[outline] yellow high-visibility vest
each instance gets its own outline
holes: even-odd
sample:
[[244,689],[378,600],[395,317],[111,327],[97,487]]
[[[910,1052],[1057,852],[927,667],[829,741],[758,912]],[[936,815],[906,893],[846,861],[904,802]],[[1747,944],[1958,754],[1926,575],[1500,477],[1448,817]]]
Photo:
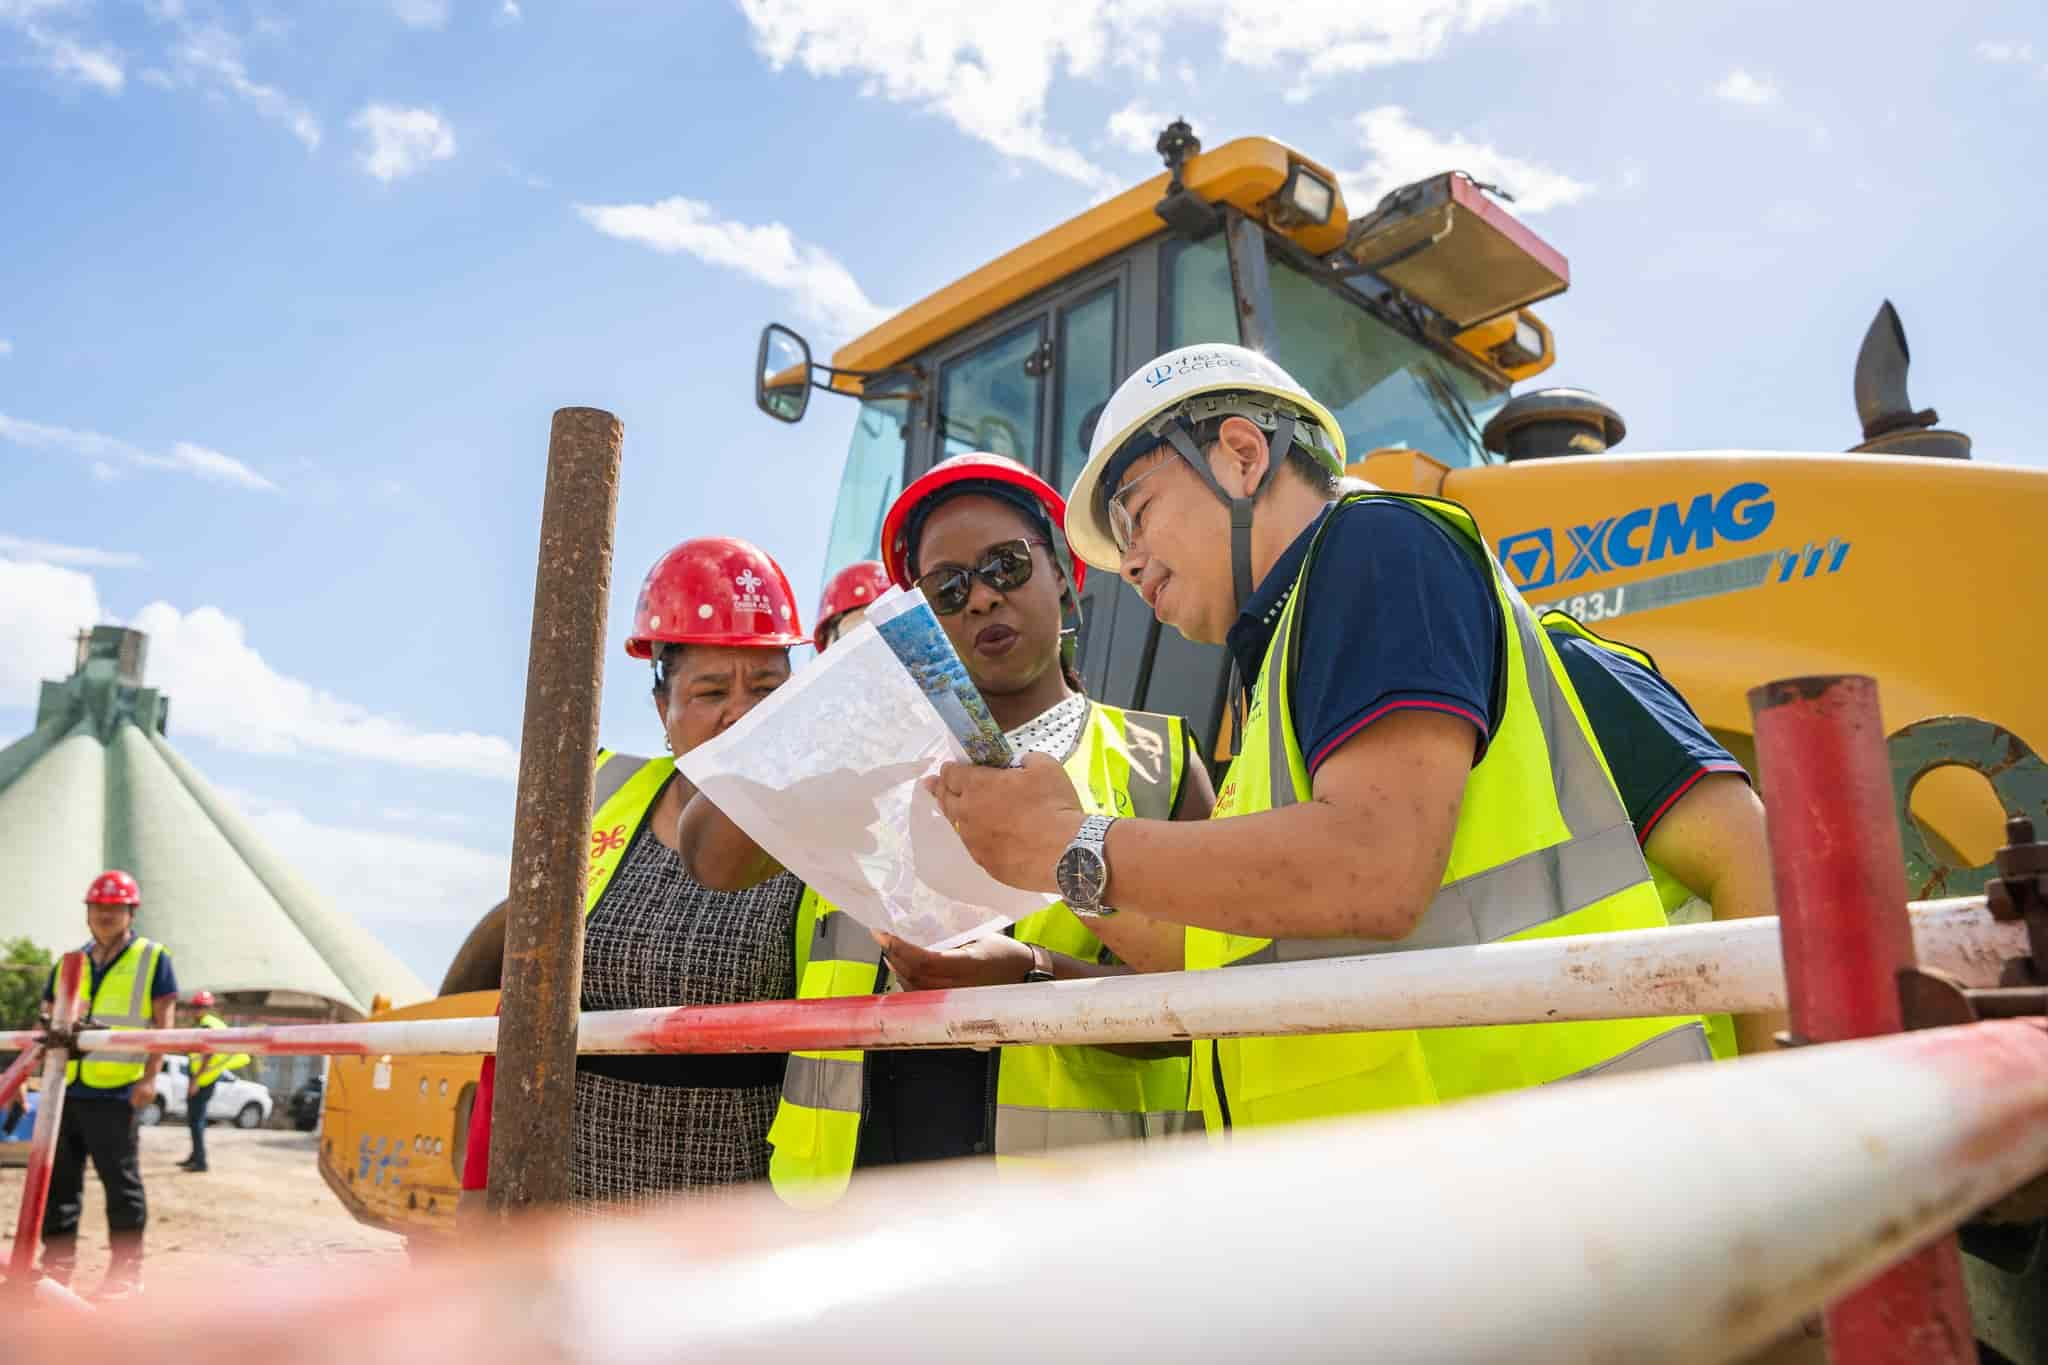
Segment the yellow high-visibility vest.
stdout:
[[[1144,1061],[1088,1046],[1008,1046],[997,1051],[994,1094],[994,1153],[999,1160],[1036,1157],[1081,1144],[1162,1136],[1190,1130],[1198,1120],[1188,1109],[1188,1064],[1183,1056]],[[858,1050],[791,1053],[781,1103],[770,1133],[772,1184],[787,1202],[806,1205],[829,1203],[843,1193],[855,1164],[865,1097],[865,1055]],[[1074,749],[1062,760],[1085,809],[1090,813],[1169,819],[1180,792],[1187,747],[1181,719],[1092,703]],[[800,976],[799,999],[870,995],[880,986],[881,953],[868,929],[808,892],[814,936],[807,967]],[[1063,903],[1056,903],[1017,922],[1016,939],[1085,960],[1097,960],[1103,944]]]
[[[1439,890],[1413,932],[1404,940],[1276,940],[1190,928],[1185,945],[1190,970],[1663,926],[1664,913],[1608,770],[1554,649],[1505,578],[1468,510],[1446,500],[1375,492],[1349,496],[1328,514],[1291,587],[1252,692],[1239,755],[1227,775],[1213,817],[1226,819],[1311,800],[1311,783],[1291,719],[1292,666],[1305,591],[1321,536],[1356,503],[1395,498],[1423,511],[1487,564],[1504,627],[1504,702],[1500,719],[1466,784],[1449,860]],[[1583,1076],[1708,1058],[1704,1026],[1696,1016],[1657,1019],[1194,1041],[1192,1065],[1195,1093],[1211,1133],[1232,1125],[1257,1125],[1412,1106]]]
[[[98,980],[97,988],[89,986],[90,963],[79,990],[81,1018],[90,1020],[90,1026],[125,1032],[152,1027],[150,988],[163,947],[137,934]],[[101,1050],[85,1054],[82,1061],[74,1059],[66,1067],[66,1081],[100,1089],[114,1089],[140,1081],[145,1073],[147,1054]]]

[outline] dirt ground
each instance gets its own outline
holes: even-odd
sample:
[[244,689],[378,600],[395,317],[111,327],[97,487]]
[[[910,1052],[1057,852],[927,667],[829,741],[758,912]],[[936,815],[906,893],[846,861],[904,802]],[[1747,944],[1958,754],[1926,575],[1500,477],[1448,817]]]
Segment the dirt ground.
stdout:
[[[211,1276],[217,1288],[221,1265],[252,1266],[307,1262],[360,1264],[367,1259],[404,1257],[402,1238],[356,1223],[328,1191],[316,1168],[317,1134],[213,1125],[208,1132],[209,1172],[197,1175],[175,1169],[191,1150],[185,1125],[175,1122],[141,1131],[141,1161],[149,1208],[145,1247],[145,1282],[152,1295],[174,1282]],[[87,1166],[76,1289],[90,1293],[98,1284],[108,1256],[104,1204],[98,1179]],[[11,1232],[25,1179],[21,1167],[0,1168],[0,1220]]]

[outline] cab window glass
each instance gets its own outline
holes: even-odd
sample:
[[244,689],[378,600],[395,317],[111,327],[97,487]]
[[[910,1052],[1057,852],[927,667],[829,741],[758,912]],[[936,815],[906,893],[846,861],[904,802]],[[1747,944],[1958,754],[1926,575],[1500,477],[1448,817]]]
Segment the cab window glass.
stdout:
[[1070,490],[1086,461],[1093,424],[1119,376],[1114,373],[1117,312],[1116,290],[1112,285],[1090,295],[1061,313],[1056,353],[1060,367],[1058,412],[1052,478],[1064,496]]
[[941,371],[939,416],[943,435],[942,457],[969,451],[982,451],[1009,456],[1029,466],[1036,466],[1045,357],[1043,320],[1035,319],[1009,331],[945,365]]

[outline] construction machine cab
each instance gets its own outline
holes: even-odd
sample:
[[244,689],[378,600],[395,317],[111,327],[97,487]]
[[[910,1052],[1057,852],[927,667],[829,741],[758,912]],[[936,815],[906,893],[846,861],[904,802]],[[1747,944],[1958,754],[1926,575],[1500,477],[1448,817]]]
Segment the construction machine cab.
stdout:
[[[1150,357],[1185,344],[1226,340],[1266,350],[1333,409],[1353,453],[1417,452],[1450,469],[1491,461],[1480,432],[1515,381],[1553,363],[1551,335],[1525,305],[1565,287],[1564,258],[1494,205],[1468,177],[1446,174],[1394,192],[1368,217],[1349,223],[1334,175],[1268,139],[1240,139],[1205,156],[1185,124],[1175,123],[1159,140],[1168,173],[1007,254],[837,351],[830,366],[813,362],[808,341],[780,323],[763,328],[757,353],[756,404],[777,421],[801,421],[814,388],[860,400],[825,556],[825,572],[876,555],[882,514],[901,487],[946,456],[976,449],[1017,458],[1066,493],[1085,462],[1094,419],[1118,382]],[[1089,582],[1078,660],[1091,693],[1120,704],[1182,713],[1214,741],[1223,716],[1224,653],[1160,630],[1135,596],[1106,574]]]

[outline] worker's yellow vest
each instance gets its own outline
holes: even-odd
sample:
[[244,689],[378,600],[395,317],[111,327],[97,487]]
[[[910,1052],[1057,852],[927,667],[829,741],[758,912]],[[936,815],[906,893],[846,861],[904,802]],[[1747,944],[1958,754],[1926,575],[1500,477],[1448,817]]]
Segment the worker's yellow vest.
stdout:
[[[1187,1059],[1140,1060],[1088,1046],[1012,1046],[999,1049],[992,1100],[995,1154],[999,1160],[1044,1156],[1062,1147],[1187,1132],[1198,1119],[1189,1111]],[[857,1050],[792,1053],[787,1067],[782,1101],[770,1132],[772,1185],[787,1202],[803,1205],[827,1204],[844,1191],[856,1161],[865,1094],[864,1054]],[[1179,794],[1186,752],[1183,723],[1177,718],[1090,703],[1080,737],[1063,763],[1087,812],[1168,820]],[[800,978],[800,999],[868,995],[880,988],[881,952],[869,930],[827,902],[817,901],[809,963]],[[1016,923],[1016,939],[1085,960],[1097,960],[1103,944],[1063,903],[1055,903]]]
[[[248,1064],[253,1059],[247,1054],[189,1054],[187,1060],[189,1083],[195,1089],[216,1083],[226,1071]],[[209,1012],[201,1017],[200,1027],[206,1029],[221,1029],[227,1027],[224,1020]]]
[[[1396,497],[1432,517],[1488,566],[1504,624],[1504,706],[1485,753],[1468,778],[1443,883],[1413,932],[1404,940],[1274,940],[1189,928],[1186,944],[1187,967],[1205,969],[1663,926],[1665,917],[1613,783],[1554,650],[1502,573],[1468,511],[1446,500],[1374,492],[1345,498],[1326,518],[1316,541],[1353,502]],[[1210,1131],[1426,1104],[1570,1078],[1708,1058],[1703,1026],[1697,1017],[1230,1040],[1195,1040],[1192,1067],[1195,1093]],[[1213,815],[1226,819],[1310,800],[1311,785],[1292,722],[1290,696],[1302,591],[1316,558],[1313,541],[1288,596],[1253,690],[1239,755],[1228,773]]]
[[[1546,632],[1562,631],[1634,663],[1661,677],[1661,673],[1651,655],[1640,648],[1601,636],[1567,613],[1552,609],[1541,616],[1539,623]],[[1697,898],[1691,889],[1645,853],[1646,862],[1668,919]],[[1716,1059],[1725,1060],[1738,1055],[1733,1019],[1727,1013],[1704,1016],[1711,1050]]]
[[[81,1016],[88,1021],[87,1027],[126,1031],[152,1027],[150,988],[163,947],[138,935],[134,937],[104,974],[87,1000],[88,983],[80,984]],[[85,1054],[82,1062],[74,1059],[66,1068],[66,1083],[81,1083],[89,1087],[113,1089],[142,1080],[147,1054],[100,1050]]]
[[[624,856],[676,768],[671,757],[646,759],[602,749],[597,753],[589,866],[587,871],[585,910],[586,917],[595,910]],[[811,927],[822,901],[806,886],[799,908],[794,941],[796,979],[801,983],[813,938]]]

